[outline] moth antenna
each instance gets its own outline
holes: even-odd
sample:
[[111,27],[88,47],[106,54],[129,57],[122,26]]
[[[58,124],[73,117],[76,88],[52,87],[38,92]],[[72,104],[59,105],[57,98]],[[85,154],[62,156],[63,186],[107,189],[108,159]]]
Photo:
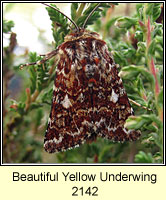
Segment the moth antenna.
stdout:
[[55,10],[60,13],[64,16],[69,20],[70,20],[70,21],[75,27],[79,32],[79,28],[75,22],[66,15],[56,8],[48,4],[44,3],[42,3],[42,4]]
[[95,8],[91,11],[87,18],[86,18],[82,27],[84,29],[87,22],[91,16],[100,5],[102,3],[98,3]]

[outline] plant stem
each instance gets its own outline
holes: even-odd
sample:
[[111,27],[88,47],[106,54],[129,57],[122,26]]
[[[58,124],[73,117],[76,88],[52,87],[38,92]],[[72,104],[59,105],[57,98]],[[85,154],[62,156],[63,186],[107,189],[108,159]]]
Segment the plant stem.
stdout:
[[159,117],[161,120],[162,121],[163,121],[162,116],[163,111],[162,110],[158,105],[157,100],[158,100],[158,96],[160,92],[160,87],[157,77],[157,70],[156,70],[154,58],[150,55],[148,51],[149,51],[149,48],[152,41],[151,34],[152,30],[151,29],[151,23],[150,16],[148,16],[148,19],[146,15],[147,4],[145,4],[144,11],[144,16],[145,22],[144,22],[146,29],[146,31],[144,31],[144,36],[146,43],[146,53],[145,53],[148,69],[149,67],[149,70],[153,76],[155,81],[155,85],[153,89],[154,91],[155,101],[156,107],[158,111]]
[[39,95],[39,91],[36,89],[31,99],[31,102],[34,102],[38,96]]
[[102,36],[103,40],[105,40],[107,35],[107,32],[106,25],[110,19],[112,13],[114,9],[114,5],[111,6],[113,7],[110,7],[107,11],[105,19],[103,32]]
[[[146,50],[145,54],[148,68],[149,68],[149,70],[153,76],[155,81],[155,85],[153,89],[154,93],[155,101],[156,108],[158,112],[158,117],[162,124],[163,120],[163,108],[158,105],[158,99],[160,92],[160,86],[159,82],[157,78],[157,70],[155,66],[155,61],[153,56],[155,56],[149,53],[149,49],[152,41],[151,34],[152,33],[151,22],[150,16],[147,17],[146,15],[146,11],[147,7],[148,4],[146,2],[144,9],[144,19],[145,19],[144,23],[146,31],[142,31],[144,32],[144,36],[146,43]],[[158,132],[160,138],[161,144],[164,144],[163,143],[163,126],[161,125]],[[161,155],[163,158],[162,151],[162,145],[161,146]]]
[[35,101],[39,94],[39,91],[36,89],[32,96],[30,96],[30,92],[29,88],[26,90],[27,94],[27,98],[25,110],[27,112],[29,108],[31,103]]

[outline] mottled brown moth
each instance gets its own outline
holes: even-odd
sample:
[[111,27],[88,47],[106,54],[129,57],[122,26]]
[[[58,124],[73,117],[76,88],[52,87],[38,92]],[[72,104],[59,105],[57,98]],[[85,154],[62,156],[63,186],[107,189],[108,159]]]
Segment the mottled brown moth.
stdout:
[[[41,64],[53,57],[57,60],[56,77],[54,81],[52,105],[49,119],[44,141],[44,147],[47,152],[51,153],[64,151],[78,146],[89,140],[93,140],[97,137],[103,137],[113,141],[136,141],[140,135],[140,131],[130,130],[124,127],[125,122],[128,117],[133,114],[133,110],[130,104],[121,79],[118,75],[117,65],[115,63],[112,55],[109,51],[105,41],[100,38],[99,34],[85,29],[85,26],[87,21],[100,4],[98,4],[85,20],[83,27],[78,27],[75,22],[68,18],[74,25],[76,29],[66,36],[63,43],[57,47],[57,49],[46,55],[42,60],[31,64]],[[50,5],[44,4],[50,7]],[[53,6],[52,8],[56,10]]]

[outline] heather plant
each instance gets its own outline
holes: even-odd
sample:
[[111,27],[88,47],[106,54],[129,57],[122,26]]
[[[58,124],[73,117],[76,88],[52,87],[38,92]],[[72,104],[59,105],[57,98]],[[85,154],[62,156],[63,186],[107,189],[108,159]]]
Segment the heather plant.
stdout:
[[[163,163],[163,3],[137,3],[135,12],[129,13],[132,11],[128,8],[128,4],[123,4],[122,8],[126,10],[125,16],[114,15],[121,5],[116,3],[101,3],[97,10],[93,14],[87,22],[86,28],[100,33],[102,39],[106,41],[110,51],[113,55],[116,64],[119,64],[119,72],[134,111],[135,115],[128,118],[126,125],[129,129],[140,130],[142,135],[138,141],[134,142],[117,143],[101,138],[96,141],[82,145],[78,148],[64,152],[55,154],[49,154],[43,151],[43,141],[51,106],[53,89],[52,88],[55,75],[56,64],[54,58],[41,65],[34,65],[25,67],[20,71],[20,65],[29,62],[35,62],[41,60],[43,56],[38,56],[36,52],[30,52],[18,57],[13,53],[17,45],[17,33],[13,33],[12,28],[15,22],[3,20],[3,30],[4,34],[10,34],[9,45],[3,49],[3,123],[3,163],[39,163],[43,162],[62,163]],[[61,14],[51,8],[46,8],[52,24],[52,32],[54,40],[53,48],[55,48],[63,42],[66,35],[71,32],[72,24]],[[71,3],[71,18],[78,26],[82,26],[86,18],[96,5],[95,3]],[[21,86],[16,96],[11,99],[11,90],[14,86],[14,78],[19,78]]]

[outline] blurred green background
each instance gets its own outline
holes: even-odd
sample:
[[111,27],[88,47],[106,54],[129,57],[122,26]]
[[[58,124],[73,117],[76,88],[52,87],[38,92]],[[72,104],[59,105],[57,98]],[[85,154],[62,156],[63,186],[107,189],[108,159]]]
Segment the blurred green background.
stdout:
[[[56,154],[49,154],[44,151],[43,146],[43,142],[51,105],[52,97],[52,89],[55,72],[54,59],[50,59],[45,66],[31,66],[20,70],[20,65],[29,62],[34,62],[41,59],[39,55],[44,54],[54,49],[63,42],[65,35],[71,32],[70,28],[71,24],[61,15],[55,11],[50,9],[46,9],[44,5],[37,3],[3,3],[3,42],[4,46],[3,51],[3,163],[163,163],[163,7],[162,3],[101,3],[100,8],[91,16],[86,28],[100,33],[102,39],[105,40],[114,57],[116,63],[119,64],[119,73],[122,79],[129,98],[142,105],[142,108],[131,103],[136,116],[128,118],[126,125],[129,128],[141,130],[142,134],[141,138],[137,142],[116,143],[100,138],[90,144],[86,144],[82,145],[78,148]],[[57,3],[56,6],[63,12],[74,20],[79,27],[82,24],[89,13],[95,7],[96,3]],[[144,110],[143,106],[149,108]]]

